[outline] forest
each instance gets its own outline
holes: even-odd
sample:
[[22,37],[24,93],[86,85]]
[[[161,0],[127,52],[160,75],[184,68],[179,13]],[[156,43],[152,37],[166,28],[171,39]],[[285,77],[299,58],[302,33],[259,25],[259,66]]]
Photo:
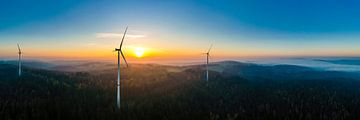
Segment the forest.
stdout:
[[[21,77],[17,77],[17,66],[12,64],[0,63],[0,120],[28,120],[33,119],[40,120],[44,119],[61,120],[67,119],[88,120],[107,120],[124,119],[133,120],[156,119],[173,120],[196,119],[223,120],[232,120],[239,119],[243,120],[266,119],[304,120],[308,119],[329,120],[359,119],[360,107],[360,82],[357,74],[332,71],[321,71],[299,66],[262,66],[251,64],[228,62],[221,62],[217,64],[212,64],[209,82],[204,81],[204,70],[202,65],[184,66],[171,66],[151,64],[134,64],[127,68],[122,68],[121,91],[121,110],[116,109],[116,70],[116,66],[78,71],[66,71],[72,68],[60,67],[53,69],[44,69],[26,66]],[[96,64],[86,63],[82,68]]]

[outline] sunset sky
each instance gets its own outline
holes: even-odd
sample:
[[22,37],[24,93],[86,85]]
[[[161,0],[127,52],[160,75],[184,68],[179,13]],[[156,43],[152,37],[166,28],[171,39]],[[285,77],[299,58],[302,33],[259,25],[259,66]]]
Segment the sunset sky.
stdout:
[[[212,56],[218,58],[255,57],[317,56],[360,56],[360,1],[354,0],[279,0],[275,1],[263,0],[236,0],[232,1],[224,0],[102,0],[39,0],[35,1],[23,0],[1,0],[0,5],[0,58],[15,58],[17,54],[16,44],[19,43],[23,48],[24,56],[31,58],[54,58],[81,59],[85,58],[98,59],[116,59],[116,53],[112,52],[119,44],[126,26],[130,27],[124,43],[125,54],[131,59],[138,60],[162,60],[203,58],[201,54],[209,48],[210,44],[214,44]],[[138,48],[144,49],[144,56],[137,58],[134,51]]]

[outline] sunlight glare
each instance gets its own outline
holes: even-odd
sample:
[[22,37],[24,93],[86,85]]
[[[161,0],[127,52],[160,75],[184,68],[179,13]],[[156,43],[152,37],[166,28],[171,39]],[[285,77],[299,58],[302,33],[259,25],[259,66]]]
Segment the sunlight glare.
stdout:
[[137,47],[136,49],[135,47],[135,53],[136,57],[140,58],[141,57],[143,56],[145,49],[141,47]]

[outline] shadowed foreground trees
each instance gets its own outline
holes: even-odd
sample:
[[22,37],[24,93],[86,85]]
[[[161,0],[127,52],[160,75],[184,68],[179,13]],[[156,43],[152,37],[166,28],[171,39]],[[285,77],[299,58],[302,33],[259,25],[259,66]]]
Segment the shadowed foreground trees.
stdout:
[[68,72],[50,71],[25,68],[23,77],[17,78],[13,71],[16,71],[16,67],[9,65],[1,65],[0,70],[1,79],[0,82],[0,120],[29,119],[50,119],[54,120],[73,119],[84,120],[107,119],[190,119],[213,119],[211,120],[224,119],[228,120],[237,119],[296,119],[300,120],[309,119],[360,119],[357,115],[360,111],[360,82],[355,80],[343,79],[315,80],[246,80],[240,77],[234,76],[224,76],[215,72],[211,72],[210,81],[208,86],[205,85],[204,78],[204,71],[200,69],[188,69],[181,72],[167,72],[167,66],[155,66],[151,65],[135,66],[130,69],[123,70],[124,76],[122,82],[122,109],[120,112],[115,110],[115,85],[116,71],[112,69],[94,72]]

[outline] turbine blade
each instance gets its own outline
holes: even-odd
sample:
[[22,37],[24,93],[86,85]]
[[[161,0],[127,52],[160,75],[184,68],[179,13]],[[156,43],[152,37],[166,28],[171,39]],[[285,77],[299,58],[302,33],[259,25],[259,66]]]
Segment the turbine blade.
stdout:
[[21,51],[19,44],[17,44],[17,46],[20,53]]
[[127,32],[128,27],[127,26],[123,35],[121,43],[119,49],[121,49],[123,44],[124,39]]
[[125,62],[127,67],[128,67],[128,64],[124,55],[122,51],[120,51],[122,57]]
[[212,43],[207,53],[209,53],[212,48],[213,44]]

